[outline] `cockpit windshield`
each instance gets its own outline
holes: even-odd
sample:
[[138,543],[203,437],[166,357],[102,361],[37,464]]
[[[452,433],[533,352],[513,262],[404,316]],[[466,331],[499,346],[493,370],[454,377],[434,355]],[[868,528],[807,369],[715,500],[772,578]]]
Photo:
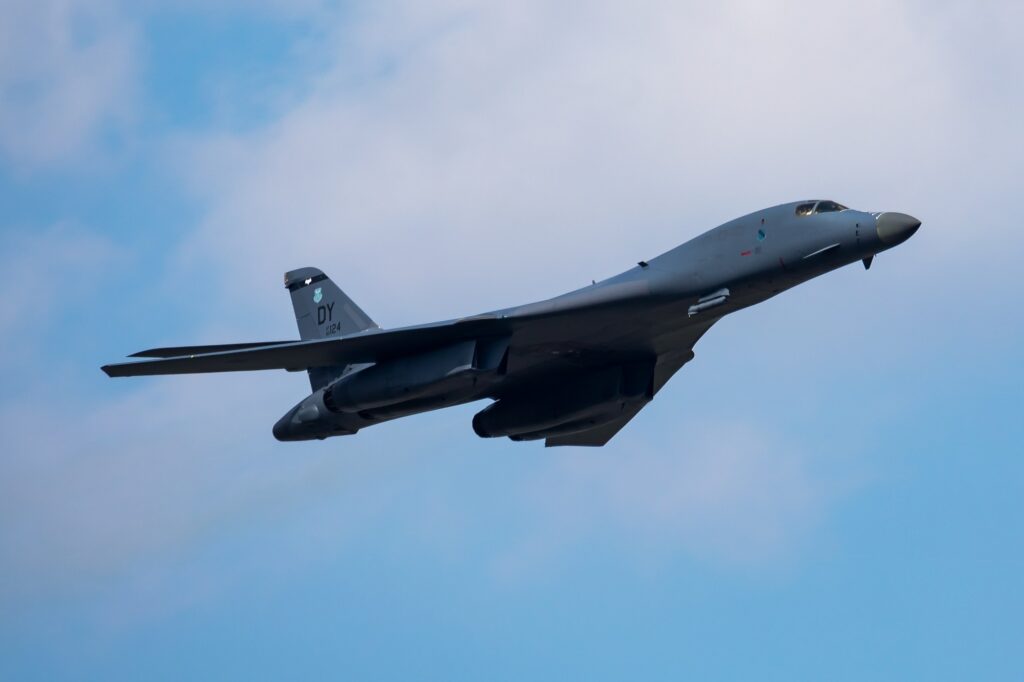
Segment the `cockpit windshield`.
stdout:
[[837,212],[847,210],[847,207],[830,200],[824,200],[818,202],[815,213]]
[[799,204],[794,211],[797,216],[807,216],[820,213],[839,212],[849,208],[836,202],[829,200],[823,200],[815,202],[810,202]]

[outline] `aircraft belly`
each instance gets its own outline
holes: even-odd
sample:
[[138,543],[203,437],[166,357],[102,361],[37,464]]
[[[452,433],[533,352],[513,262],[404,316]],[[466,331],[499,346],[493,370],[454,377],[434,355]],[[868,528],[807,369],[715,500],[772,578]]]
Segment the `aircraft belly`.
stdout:
[[496,398],[517,393],[542,383],[554,376],[572,377],[603,367],[689,353],[696,342],[717,319],[687,318],[687,302],[677,302],[648,307],[644,310],[624,310],[621,315],[596,317],[575,316],[571,323],[534,325],[515,331],[510,341],[507,371],[488,396]]

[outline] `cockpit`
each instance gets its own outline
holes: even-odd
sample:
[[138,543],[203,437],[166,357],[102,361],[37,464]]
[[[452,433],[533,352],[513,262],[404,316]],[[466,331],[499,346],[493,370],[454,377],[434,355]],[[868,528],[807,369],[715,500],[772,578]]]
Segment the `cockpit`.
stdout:
[[849,208],[834,201],[828,200],[821,200],[819,201],[813,201],[800,204],[796,208],[794,213],[798,216],[806,216],[823,213],[836,212],[847,210]]

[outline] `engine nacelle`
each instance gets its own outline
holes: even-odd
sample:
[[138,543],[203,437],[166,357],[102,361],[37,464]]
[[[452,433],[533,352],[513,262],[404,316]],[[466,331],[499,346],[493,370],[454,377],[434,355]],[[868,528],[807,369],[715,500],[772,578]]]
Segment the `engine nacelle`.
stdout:
[[416,355],[382,362],[342,377],[324,390],[323,403],[333,413],[369,411],[459,390],[472,385],[481,374],[498,370],[508,341],[468,340]]
[[315,391],[282,417],[273,428],[276,439],[286,441],[320,439],[333,435],[352,434],[368,424],[459,403],[477,398],[482,386],[502,373],[508,344],[508,338],[487,338],[459,342],[417,355],[382,362],[350,373],[325,388]]
[[322,389],[311,394],[278,420],[273,429],[274,437],[281,441],[298,441],[324,438],[337,435],[350,435],[357,432],[358,428],[349,415],[331,413],[324,403],[324,390]]
[[484,438],[508,436],[516,440],[531,440],[578,432],[599,426],[616,418],[629,406],[649,401],[653,396],[653,366],[647,363],[607,368],[572,378],[555,385],[541,386],[530,392],[498,400],[475,416],[472,423],[475,433]]

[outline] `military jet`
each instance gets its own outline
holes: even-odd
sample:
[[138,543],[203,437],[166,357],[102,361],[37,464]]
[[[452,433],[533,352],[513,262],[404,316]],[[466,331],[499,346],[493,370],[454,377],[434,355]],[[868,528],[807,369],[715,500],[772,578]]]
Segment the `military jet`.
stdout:
[[481,438],[507,437],[515,441],[544,440],[547,446],[604,446],[650,401],[672,376],[694,357],[694,345],[719,319],[829,271],[860,261],[869,269],[876,255],[905,241],[919,229],[920,221],[904,213],[865,213],[826,199],[785,204],[737,218],[613,277],[551,299],[454,320],[387,330],[381,328],[319,269],[308,267],[285,273],[301,340],[150,349],[132,355],[145,360],[103,366],[110,377],[281,369],[308,372],[312,391],[273,426],[274,437],[287,442],[356,434],[361,429],[396,418],[483,399],[494,401],[473,418],[472,427]]

